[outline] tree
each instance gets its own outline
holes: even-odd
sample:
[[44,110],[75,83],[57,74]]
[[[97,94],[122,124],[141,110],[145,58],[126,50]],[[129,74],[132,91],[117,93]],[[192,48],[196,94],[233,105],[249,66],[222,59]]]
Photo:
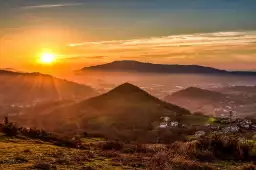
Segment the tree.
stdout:
[[231,125],[233,115],[235,114],[233,113],[235,112],[231,111],[229,113],[229,119]]
[[5,118],[4,116],[4,125],[10,124],[9,123],[7,115]]
[[16,125],[13,123],[9,123],[8,117],[5,117],[4,119],[3,132],[6,134],[4,135],[11,136],[16,136],[18,133],[18,129],[17,125]]

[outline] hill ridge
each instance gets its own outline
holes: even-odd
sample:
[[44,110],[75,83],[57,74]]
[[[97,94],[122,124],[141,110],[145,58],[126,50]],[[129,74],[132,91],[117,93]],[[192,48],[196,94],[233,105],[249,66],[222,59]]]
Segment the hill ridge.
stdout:
[[0,84],[1,82],[0,91],[0,102],[9,104],[8,103],[12,104],[17,103],[30,103],[35,101],[50,100],[57,100],[67,98],[86,98],[94,96],[99,93],[89,86],[70,81],[53,76],[48,74],[44,74],[37,72],[31,73],[27,73],[17,72],[5,70],[0,70]]
[[[146,128],[151,127],[153,122],[158,122],[161,116],[167,116],[174,117],[178,115],[183,115],[190,114],[189,111],[181,107],[163,101],[149,94],[140,88],[129,83],[124,83],[117,87],[104,94],[84,100],[80,102],[58,107],[47,113],[38,118],[38,116],[34,115],[30,118],[24,119],[29,123],[35,123],[28,120],[35,119],[39,119],[41,123],[38,123],[45,128],[49,128],[52,130],[58,128],[59,131],[63,131],[63,129],[67,128],[74,132],[77,130],[84,130],[85,127],[93,128],[97,129],[101,127],[107,128],[111,127],[127,129],[131,130],[131,128],[135,127],[142,128]],[[65,122],[74,122],[73,126],[71,129],[70,125]],[[56,125],[63,125],[60,127]],[[39,110],[38,113],[40,115]]]
[[256,75],[256,72],[244,71],[229,71],[221,69],[217,69],[212,67],[197,65],[191,65],[169,64],[157,64],[146,62],[142,62],[134,60],[121,60],[117,61],[114,61],[109,63],[98,65],[93,66],[85,67],[77,71],[83,72],[90,71],[112,72],[129,72],[134,73],[132,72],[139,73],[167,73],[171,74],[172,73],[203,74],[210,74],[231,75],[237,75],[248,76],[252,76]]

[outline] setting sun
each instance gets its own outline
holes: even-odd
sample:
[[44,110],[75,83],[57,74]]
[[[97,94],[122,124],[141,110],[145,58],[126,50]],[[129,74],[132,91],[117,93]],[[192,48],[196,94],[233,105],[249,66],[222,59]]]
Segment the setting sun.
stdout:
[[56,58],[55,54],[51,53],[49,53],[45,52],[41,54],[40,57],[40,62],[44,64],[50,64],[54,62]]

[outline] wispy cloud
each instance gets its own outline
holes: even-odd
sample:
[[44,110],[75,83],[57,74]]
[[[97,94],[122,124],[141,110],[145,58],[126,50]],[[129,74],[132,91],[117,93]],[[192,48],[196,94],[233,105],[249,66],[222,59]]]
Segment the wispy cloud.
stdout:
[[45,4],[39,5],[27,6],[23,6],[19,8],[22,9],[27,10],[31,9],[46,8],[54,8],[61,7],[76,6],[83,5],[83,3],[63,3],[61,4]]
[[60,59],[65,60],[73,60],[86,59],[84,58],[89,59],[103,59],[108,57],[106,56],[93,56],[79,55],[62,55],[61,54]]
[[[180,35],[174,35],[158,37],[153,37],[137,39],[123,40],[100,41],[75,43],[67,44],[69,50],[81,54],[85,54],[89,56],[100,56],[105,55],[109,57],[106,60],[114,60],[131,59],[143,61],[163,63],[195,64],[207,65],[217,67],[215,66],[225,63],[231,70],[234,63],[242,63],[250,61],[256,65],[256,48],[255,44],[256,40],[256,31],[243,31],[239,32],[226,32],[204,33]],[[106,59],[102,58],[101,61]]]
[[205,33],[196,34],[180,35],[175,35],[159,37],[152,37],[139,39],[123,40],[101,41],[95,42],[91,42],[73,43],[68,45],[72,47],[81,46],[100,46],[104,45],[106,47],[114,46],[118,48],[120,46],[123,48],[128,48],[132,46],[145,46],[158,47],[179,46],[183,46],[202,45],[223,44],[232,44],[251,43],[255,42],[256,38],[256,31],[250,31],[246,32],[227,32]]

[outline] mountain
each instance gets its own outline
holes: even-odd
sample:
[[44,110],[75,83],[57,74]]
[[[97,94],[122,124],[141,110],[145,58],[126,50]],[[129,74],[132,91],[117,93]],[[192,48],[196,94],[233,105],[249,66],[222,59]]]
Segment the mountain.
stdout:
[[214,88],[212,90],[221,92],[222,93],[228,94],[243,95],[252,96],[256,96],[256,86],[228,86],[230,87]]
[[115,61],[110,63],[88,67],[84,67],[81,71],[100,71],[127,72],[131,72],[160,73],[224,73],[227,71],[222,70],[218,70],[213,68],[200,66],[196,65],[172,65],[158,64],[146,63],[130,60],[125,60],[123,61]]
[[[189,87],[187,88],[174,93],[170,96],[169,97],[173,97],[186,98],[200,99],[207,100],[212,102],[222,100],[222,99],[227,97],[227,96],[221,93],[204,89],[202,89],[195,87]],[[166,97],[168,98],[168,96]]]
[[164,100],[170,103],[177,104],[175,105],[182,106],[194,112],[203,112],[210,115],[220,116],[220,114],[224,114],[229,112],[231,110],[237,113],[236,117],[237,116],[245,116],[250,114],[254,112],[256,105],[255,107],[256,98],[240,95],[227,94],[216,91],[212,91],[195,87],[189,87],[189,88],[181,90],[170,95],[166,96]]
[[202,89],[195,87],[191,87],[184,89],[167,96],[166,96],[164,100],[170,103],[176,104],[177,105],[182,106],[194,112],[205,112],[205,114],[212,114],[214,113],[214,109],[220,107],[222,101],[223,102],[227,103],[227,96],[221,93]]
[[80,71],[85,72],[91,71],[102,72],[126,72],[147,73],[179,73],[208,74],[235,75],[245,75],[252,76],[256,75],[256,72],[237,71],[231,72],[225,70],[221,70],[209,67],[202,66],[196,65],[178,65],[158,64],[146,63],[130,60],[125,60],[121,61],[116,61],[109,63],[106,64],[87,67],[82,68]]
[[84,131],[87,129],[97,130],[99,129],[103,130],[109,128],[114,128],[120,130],[143,129],[151,129],[154,127],[154,123],[159,122],[161,116],[175,117],[181,115],[190,113],[189,111],[175,105],[164,102],[150,95],[141,89],[129,83],[125,83],[102,95],[88,99],[78,103],[74,103],[56,108],[47,114],[40,114],[40,110],[37,110],[36,114],[25,115],[20,117],[19,122],[25,124],[27,126],[36,126],[41,128],[45,128],[51,131]]
[[76,99],[85,99],[96,95],[98,93],[94,89],[88,86],[79,84],[69,81],[57,78],[49,75],[38,73],[28,73],[14,72],[6,70],[0,70],[0,102],[3,104],[28,104],[35,103],[43,101],[51,100]]

